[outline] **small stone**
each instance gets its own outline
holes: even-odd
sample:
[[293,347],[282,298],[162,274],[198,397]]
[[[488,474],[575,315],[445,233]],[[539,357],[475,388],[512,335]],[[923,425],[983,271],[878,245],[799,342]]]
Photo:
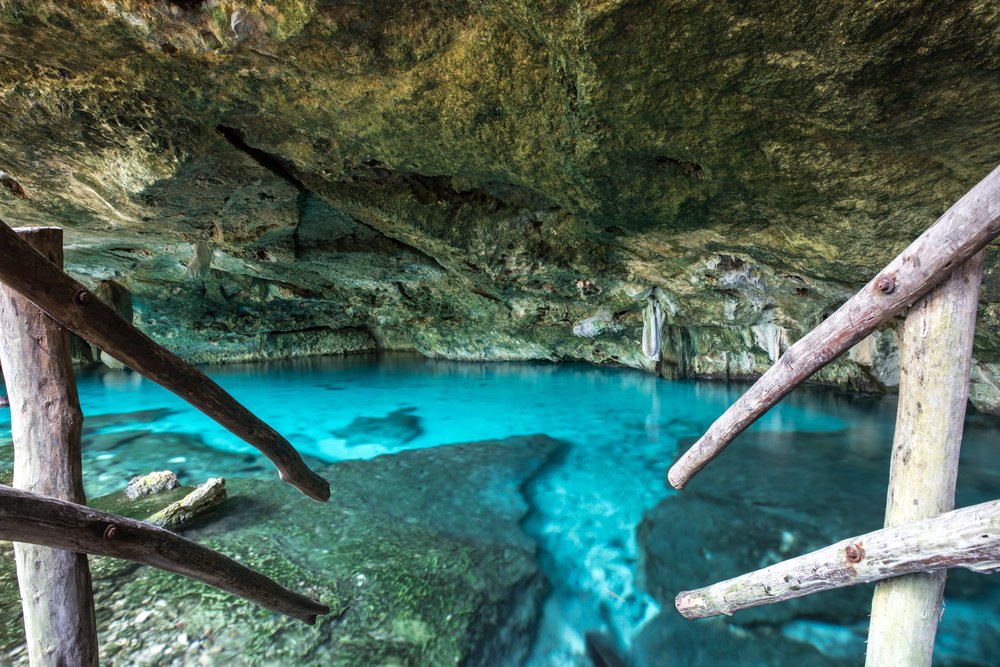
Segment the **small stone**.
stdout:
[[159,471],[150,473],[146,475],[133,477],[129,482],[125,490],[125,494],[129,499],[134,500],[149,495],[176,488],[180,484],[175,474],[170,471]]

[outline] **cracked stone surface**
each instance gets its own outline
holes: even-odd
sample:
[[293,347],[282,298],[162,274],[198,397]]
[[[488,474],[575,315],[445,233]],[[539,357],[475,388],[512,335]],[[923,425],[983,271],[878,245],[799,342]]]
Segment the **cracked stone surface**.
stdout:
[[[195,362],[391,349],[464,359],[572,358],[655,369],[638,348],[643,291],[656,285],[667,315],[661,372],[667,376],[752,377],[850,295],[995,165],[1000,123],[1000,11],[994,2],[971,0],[932,6],[915,1],[875,4],[852,1],[779,3],[628,0],[451,0],[443,2],[275,0],[96,1],[2,0],[0,21],[0,217],[14,225],[57,224],[67,228],[67,267],[85,281],[127,292],[137,325]],[[1000,265],[988,252],[971,395],[978,407],[1000,412]],[[851,388],[886,389],[898,383],[893,324],[819,374],[817,380]]]

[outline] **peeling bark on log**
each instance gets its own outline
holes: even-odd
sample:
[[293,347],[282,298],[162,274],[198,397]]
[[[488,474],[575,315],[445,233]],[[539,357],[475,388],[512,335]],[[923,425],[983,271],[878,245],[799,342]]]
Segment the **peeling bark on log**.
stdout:
[[[80,504],[85,503],[82,479],[81,440],[83,417],[78,400],[67,332],[27,299],[0,284],[0,363],[4,370],[10,403],[14,454],[13,484],[17,488]],[[89,564],[85,554],[31,544],[15,543],[14,549],[29,660],[32,667],[65,665],[97,666],[98,662],[98,643]],[[32,228],[19,230],[20,237],[44,255],[56,266],[62,266],[62,230],[57,228]]]
[[867,336],[877,327],[925,294],[1000,234],[1000,167],[998,167],[951,207],[940,219],[909,246],[867,285],[832,315],[792,346],[741,398],[736,401],[670,469],[667,481],[680,490],[737,436],[805,379]]
[[288,441],[239,403],[217,384],[193,366],[165,349],[122,318],[113,308],[97,298],[86,288],[29,246],[8,226],[0,220],[0,281],[35,304],[67,328],[136,371],[178,395],[236,435],[255,447],[276,465],[282,479],[292,484],[314,500],[326,501],[330,494],[328,482],[306,466],[301,457]]
[[267,577],[219,553],[159,527],[78,505],[30,493],[0,485],[0,539],[31,543],[80,552],[129,560],[186,576],[245,599],[273,611],[313,624],[317,615],[329,613],[329,607],[318,601],[290,590]]
[[[970,366],[984,256],[980,251],[908,311],[901,344],[899,405],[893,445],[885,524],[888,528],[953,510],[960,450],[968,396]],[[946,571],[908,575],[878,583],[873,597],[866,663],[870,667],[896,665],[931,666],[937,626],[941,615]]]
[[876,531],[842,541],[814,552],[700,589],[682,592],[675,598],[675,606],[682,615],[690,619],[732,614],[741,610],[812,594],[817,592],[919,572],[931,572],[960,567],[987,573],[1000,571],[1000,499],[926,519]]

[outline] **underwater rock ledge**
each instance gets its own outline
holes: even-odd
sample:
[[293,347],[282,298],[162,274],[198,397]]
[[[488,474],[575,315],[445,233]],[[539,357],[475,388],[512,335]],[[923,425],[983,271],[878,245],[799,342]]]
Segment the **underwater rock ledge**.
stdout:
[[[656,667],[658,657],[668,650],[678,663],[693,667],[781,664],[833,665],[863,664],[873,585],[857,585],[740,611],[729,617],[690,621],[682,618],[673,605],[677,593],[722,581],[820,548],[850,536],[881,528],[890,446],[859,437],[845,452],[844,441],[832,433],[748,431],[681,493],[666,498],[647,511],[637,529],[643,585],[663,606],[662,612],[645,627],[634,644],[632,657],[636,667]],[[991,636],[1000,607],[1000,601],[987,576],[953,568],[949,573],[934,665],[945,667],[989,667],[995,663],[996,636]],[[998,482],[991,446],[971,437],[963,451],[957,505],[966,506],[993,499]],[[694,441],[689,438],[678,443],[681,452]]]
[[[107,559],[92,559],[102,664],[192,665],[197,664],[298,665],[394,665],[418,667],[461,664],[482,667],[520,663],[530,649],[547,584],[537,566],[534,544],[518,526],[528,507],[519,489],[563,444],[541,435],[401,452],[367,461],[344,461],[320,470],[331,481],[332,494],[329,504],[314,504],[290,487],[270,480],[229,479],[229,500],[184,534],[260,570],[265,574],[329,604],[334,610],[313,626],[299,624],[180,577]],[[25,665],[13,562],[5,542],[0,555],[0,594],[3,598],[0,648],[5,664]]]

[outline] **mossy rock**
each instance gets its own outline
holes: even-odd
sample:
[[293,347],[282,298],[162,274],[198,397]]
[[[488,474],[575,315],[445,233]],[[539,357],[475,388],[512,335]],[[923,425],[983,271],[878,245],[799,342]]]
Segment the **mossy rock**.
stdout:
[[[184,665],[205,662],[257,665],[481,665],[516,664],[527,654],[547,585],[537,567],[534,544],[521,531],[519,523],[529,509],[519,490],[562,446],[544,435],[409,451],[365,461],[349,461],[323,467],[322,473],[331,480],[332,496],[327,504],[314,503],[286,484],[268,480],[236,479],[227,483],[230,497],[216,513],[197,522],[186,535],[330,605],[332,611],[312,627],[269,612],[198,583],[157,570],[99,558],[92,559],[103,663],[114,664]],[[16,613],[4,619],[2,647],[14,665],[23,663]],[[17,610],[15,585],[0,589],[7,610]],[[0,577],[12,578],[12,558],[0,559]]]

